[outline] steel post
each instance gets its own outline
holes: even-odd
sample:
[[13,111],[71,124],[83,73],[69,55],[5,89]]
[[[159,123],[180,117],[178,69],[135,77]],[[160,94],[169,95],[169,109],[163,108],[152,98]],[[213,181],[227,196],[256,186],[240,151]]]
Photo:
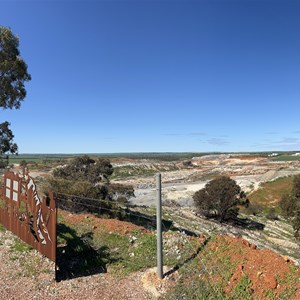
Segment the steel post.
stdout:
[[162,241],[162,210],[161,189],[161,174],[157,174],[156,177],[157,200],[157,218],[156,216],[157,222],[157,275],[159,279],[163,279],[163,262]]

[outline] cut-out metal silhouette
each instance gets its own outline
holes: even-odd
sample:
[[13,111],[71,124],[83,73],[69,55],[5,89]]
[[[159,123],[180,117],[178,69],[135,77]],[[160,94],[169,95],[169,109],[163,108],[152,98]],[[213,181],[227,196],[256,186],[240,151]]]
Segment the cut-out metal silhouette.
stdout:
[[56,200],[53,192],[49,192],[48,197],[44,196],[41,201],[38,195],[36,185],[33,179],[29,174],[28,170],[24,170],[22,175],[10,171],[6,171],[1,189],[0,210],[0,221],[7,229],[11,231],[42,254],[54,261],[56,261],[56,231],[57,213]]

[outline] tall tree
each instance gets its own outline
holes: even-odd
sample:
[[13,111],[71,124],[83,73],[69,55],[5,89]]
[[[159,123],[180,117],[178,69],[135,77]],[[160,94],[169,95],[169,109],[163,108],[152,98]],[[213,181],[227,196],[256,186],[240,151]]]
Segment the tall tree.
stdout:
[[[20,55],[19,46],[19,38],[13,34],[10,28],[2,26],[0,26],[0,106],[4,109],[12,109],[14,108],[19,109],[22,101],[23,101],[26,95],[26,90],[24,84],[27,81],[31,80],[31,76],[27,71],[27,65]],[[14,135],[9,127],[10,123],[6,122],[0,124],[0,146],[2,159],[5,153],[17,153],[17,145],[13,141]]]

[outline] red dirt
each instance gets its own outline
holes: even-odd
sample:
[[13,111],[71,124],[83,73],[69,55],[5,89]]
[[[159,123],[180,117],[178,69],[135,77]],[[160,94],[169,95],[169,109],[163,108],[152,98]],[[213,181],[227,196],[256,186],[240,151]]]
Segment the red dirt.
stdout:
[[123,235],[129,234],[136,230],[138,230],[145,233],[149,232],[150,234],[150,231],[141,226],[136,225],[125,221],[121,221],[114,219],[109,219],[97,218],[94,216],[90,214],[72,214],[65,211],[60,210],[60,212],[64,217],[67,223],[76,225],[77,224],[85,220],[90,219],[94,230],[102,228],[106,231],[109,232],[113,232],[118,234]]
[[[207,246],[214,254],[210,264],[213,266],[227,257],[230,257],[230,266],[235,266],[228,282],[223,283],[225,274],[220,273],[212,276],[211,280],[216,283],[222,282],[225,292],[229,295],[234,296],[234,289],[243,277],[247,276],[251,283],[249,287],[253,299],[269,299],[268,294],[273,295],[274,299],[279,299],[280,295],[292,289],[295,289],[294,297],[289,299],[300,299],[300,269],[296,267],[288,258],[280,256],[268,249],[258,250],[256,246],[241,238],[237,238],[226,236],[217,236],[215,240],[209,242]],[[111,219],[106,219],[96,218],[90,214],[71,214],[62,210],[61,213],[64,217],[66,222],[74,225],[83,222],[90,222],[94,230],[100,229],[122,235],[131,234],[133,231],[138,230],[147,233],[151,233],[143,227],[127,222]],[[198,240],[203,242],[203,237]],[[226,272],[229,270],[222,270]],[[189,280],[187,278],[187,285]]]
[[[228,295],[233,297],[235,288],[243,277],[247,276],[250,282],[246,292],[251,292],[251,299],[300,299],[300,270],[287,257],[283,257],[267,249],[258,250],[256,246],[243,239],[226,236],[216,236],[216,238],[208,242],[206,246],[200,251],[199,256],[204,256],[208,250],[211,254],[209,260],[205,262],[211,272],[221,263],[224,268],[210,277],[212,283],[220,283]],[[164,292],[175,285],[178,278],[177,273],[161,281],[153,275],[140,272],[131,275],[119,281],[107,273],[55,283],[51,273],[44,273],[39,277],[17,276],[18,273],[22,274],[22,264],[9,258],[11,254],[9,244],[4,240],[0,248],[0,256],[4,258],[0,264],[1,283],[0,288],[2,298],[13,299],[37,298],[50,299],[79,299],[83,295],[88,299],[150,299],[143,287],[140,280],[150,282],[158,292]],[[66,222],[76,225],[81,222],[88,222],[95,230],[99,229],[124,235],[129,234],[136,230],[148,232],[145,228],[126,222],[113,219],[104,219],[96,218],[90,214],[71,214],[65,211],[60,211]],[[224,281],[225,275],[232,267],[232,272]],[[186,277],[185,284],[189,285],[190,278]],[[204,235],[198,241],[203,244]],[[241,296],[233,299],[245,299]],[[47,265],[40,268],[51,268]],[[284,293],[289,296],[283,298]],[[4,238],[8,233],[2,234]],[[200,269],[204,267],[199,265]],[[47,289],[41,288],[47,286]],[[41,261],[45,263],[45,259]]]
[[[234,289],[243,276],[247,276],[251,281],[251,290],[253,299],[267,299],[272,297],[267,297],[268,293],[277,296],[273,299],[279,299],[279,295],[292,288],[296,290],[294,298],[288,298],[291,299],[300,299],[300,269],[296,267],[288,258],[280,256],[268,249],[257,250],[256,246],[241,238],[236,238],[225,236],[218,236],[215,241],[210,243],[210,250],[214,251],[218,259],[222,259],[229,255],[231,264],[237,264],[225,290],[228,294],[232,294]],[[219,278],[214,278],[215,282],[219,280]]]

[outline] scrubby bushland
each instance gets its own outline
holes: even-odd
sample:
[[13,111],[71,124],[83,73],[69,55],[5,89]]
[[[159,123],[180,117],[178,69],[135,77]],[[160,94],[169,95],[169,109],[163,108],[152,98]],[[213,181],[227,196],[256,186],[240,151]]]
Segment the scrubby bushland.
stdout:
[[44,191],[51,190],[59,193],[59,203],[63,208],[75,211],[86,211],[96,213],[105,213],[110,214],[117,207],[115,202],[120,202],[123,204],[127,204],[130,197],[134,197],[134,191],[133,187],[129,185],[111,184],[109,178],[113,172],[113,168],[109,160],[100,158],[94,160],[88,156],[81,156],[71,160],[64,166],[58,168],[53,171],[53,176],[49,177],[44,185]]
[[289,194],[285,194],[282,198],[279,204],[283,215],[287,218],[291,220],[294,230],[295,236],[300,239],[300,175],[297,175],[294,177],[292,190]]
[[48,178],[46,184],[44,184],[44,190],[52,190],[59,193],[70,195],[74,195],[80,197],[96,198],[104,200],[108,194],[108,189],[106,185],[96,185],[88,181],[66,179],[54,176]]
[[193,196],[194,203],[199,214],[210,218],[214,218],[222,222],[238,216],[239,206],[249,206],[249,201],[246,197],[245,193],[241,189],[239,185],[232,179],[226,176],[219,176],[206,184],[204,188],[196,192]]
[[73,159],[66,165],[55,170],[54,169],[53,175],[56,177],[62,178],[70,180],[82,181],[86,181],[90,182],[94,184],[103,181],[108,181],[113,172],[113,167],[108,159],[99,158],[95,160],[86,155],[84,156],[77,157]]

